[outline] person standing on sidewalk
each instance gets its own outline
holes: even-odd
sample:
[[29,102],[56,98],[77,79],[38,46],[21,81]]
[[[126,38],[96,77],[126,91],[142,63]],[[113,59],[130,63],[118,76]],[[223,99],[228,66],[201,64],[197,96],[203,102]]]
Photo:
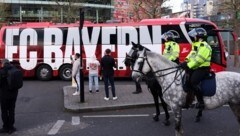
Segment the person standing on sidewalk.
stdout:
[[89,63],[88,62],[89,72],[89,92],[92,93],[92,89],[93,83],[94,81],[95,87],[96,92],[99,92],[99,88],[98,73],[98,68],[100,65],[99,61],[97,60],[95,55],[93,55]]
[[104,56],[101,60],[101,68],[103,76],[105,87],[105,91],[106,97],[103,98],[108,101],[109,99],[109,88],[108,86],[110,81],[112,93],[113,99],[114,100],[118,99],[117,98],[116,94],[115,93],[114,76],[114,71],[113,67],[116,67],[114,59],[111,55],[111,51],[110,49],[106,49],[105,51],[105,55]]
[[[16,128],[14,127],[15,119],[15,107],[19,88],[14,87],[14,85],[10,85],[11,82],[8,82],[9,80],[12,81],[14,80],[14,84],[16,85],[20,82],[22,82],[22,79],[18,78],[11,78],[9,74],[9,70],[18,68],[12,65],[11,65],[8,59],[3,59],[1,63],[2,66],[0,70],[0,95],[1,113],[3,123],[3,127],[0,129],[0,133],[8,133],[10,134],[16,131]],[[19,81],[20,79],[21,81]]]
[[80,95],[80,67],[81,69],[80,64],[80,54],[78,53],[76,53],[74,59],[74,61],[70,56],[70,58],[73,62],[72,72],[72,76],[74,79],[77,85],[77,89],[76,90],[73,94],[74,95]]

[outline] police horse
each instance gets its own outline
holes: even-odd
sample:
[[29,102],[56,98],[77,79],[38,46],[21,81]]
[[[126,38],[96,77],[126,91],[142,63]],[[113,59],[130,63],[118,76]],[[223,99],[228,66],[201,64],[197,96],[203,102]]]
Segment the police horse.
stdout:
[[[164,100],[163,101],[162,95],[162,91],[161,87],[158,82],[154,77],[152,72],[148,72],[144,78],[145,78],[146,84],[147,84],[150,91],[152,95],[154,100],[154,104],[156,109],[156,114],[153,118],[154,121],[159,121],[160,110],[159,107],[159,97],[161,102],[161,103],[165,113],[165,119],[163,123],[167,126],[170,125],[170,120],[169,122],[170,115],[169,117],[168,107]],[[133,47],[131,49],[126,56],[125,60],[124,61],[126,66],[129,67],[133,68],[135,62],[138,56],[138,51],[143,49],[150,50],[139,44],[136,44],[132,42]]]
[[[183,128],[181,123],[182,113],[182,106],[184,106],[186,99],[186,95],[187,95],[182,86],[182,78],[185,72],[179,68],[177,64],[170,61],[163,56],[159,54],[147,51],[144,48],[139,55],[134,65],[132,74],[132,78],[137,81],[141,80],[144,75],[149,72],[153,72],[163,90],[163,98],[165,101],[171,108],[173,112],[175,121],[175,136],[183,136]],[[216,83],[216,92],[213,96],[209,97],[204,97],[205,109],[214,109],[219,107],[225,104],[229,104],[230,107],[237,119],[238,123],[240,123],[240,73],[230,72],[225,71],[216,73],[215,79]],[[239,133],[240,135],[240,128]]]

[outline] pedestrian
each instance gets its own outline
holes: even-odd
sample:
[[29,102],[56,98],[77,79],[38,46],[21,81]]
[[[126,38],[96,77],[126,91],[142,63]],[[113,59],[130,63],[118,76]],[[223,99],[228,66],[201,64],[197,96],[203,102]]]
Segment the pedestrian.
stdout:
[[[9,83],[9,70],[14,68],[14,66],[10,64],[9,60],[8,59],[4,59],[1,61],[0,76],[0,95],[1,111],[1,115],[3,123],[3,127],[0,129],[0,133],[8,133],[10,134],[16,131],[16,128],[14,127],[15,119],[15,107],[19,88],[12,87],[15,85],[10,85]],[[12,81],[12,79],[15,81],[14,84],[22,83],[22,76],[20,81],[19,82],[12,78],[10,80]],[[17,69],[16,66],[15,68]],[[20,78],[15,78],[18,79]]]
[[89,68],[89,92],[92,93],[93,81],[95,85],[95,88],[96,92],[99,92],[99,88],[98,73],[98,68],[100,65],[99,61],[97,60],[95,55],[93,55],[89,63],[87,64]]
[[109,81],[110,83],[112,92],[113,100],[116,100],[118,98],[115,93],[114,76],[114,69],[112,68],[116,67],[114,59],[111,55],[111,51],[110,49],[106,49],[105,51],[105,55],[104,56],[101,60],[101,68],[103,76],[105,87],[105,91],[106,97],[103,98],[107,101],[109,100]]
[[[191,87],[193,90],[197,98],[198,102],[196,106],[196,108],[200,109],[204,109],[205,107],[202,93],[200,85],[200,82],[206,78],[210,72],[211,59],[212,49],[210,45],[206,42],[207,37],[207,33],[205,29],[203,28],[195,28],[188,32],[189,36],[194,38],[193,46],[192,50],[186,58],[186,60],[179,65],[188,72],[190,75],[190,81]],[[187,102],[185,107],[187,107],[189,106]]]
[[162,35],[162,39],[166,40],[165,41],[165,47],[163,52],[163,56],[172,61],[178,64],[179,64],[179,57],[180,51],[179,44],[175,42],[175,37],[178,37],[174,35],[172,31],[171,33],[171,29],[170,31],[166,32]]
[[80,95],[80,67],[81,69],[80,62],[80,54],[78,53],[76,53],[74,57],[74,61],[70,56],[70,60],[71,59],[73,63],[72,72],[72,76],[74,79],[77,85],[76,91],[72,94],[75,95]]

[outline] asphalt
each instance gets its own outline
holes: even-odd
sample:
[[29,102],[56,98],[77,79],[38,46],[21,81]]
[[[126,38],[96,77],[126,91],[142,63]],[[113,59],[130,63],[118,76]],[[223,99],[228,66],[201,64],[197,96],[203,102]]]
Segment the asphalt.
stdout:
[[[63,87],[64,99],[64,107],[66,111],[77,112],[83,112],[101,110],[120,110],[118,109],[137,107],[153,105],[154,104],[153,99],[150,93],[147,88],[146,84],[144,83],[141,84],[143,91],[142,93],[138,94],[132,94],[132,92],[136,90],[134,83],[131,81],[115,81],[116,94],[118,98],[117,100],[113,100],[111,96],[111,88],[109,89],[110,93],[110,100],[108,101],[104,100],[105,95],[104,88],[102,81],[100,81],[99,89],[100,91],[99,93],[93,92],[94,93],[89,93],[88,88],[88,82],[86,81],[84,85],[84,88],[85,102],[81,103],[80,100],[80,96],[74,96],[72,95],[77,87],[72,87],[71,85]],[[233,56],[228,57],[228,61],[227,70],[230,71],[234,71],[240,73],[240,66],[236,67],[233,66]]]

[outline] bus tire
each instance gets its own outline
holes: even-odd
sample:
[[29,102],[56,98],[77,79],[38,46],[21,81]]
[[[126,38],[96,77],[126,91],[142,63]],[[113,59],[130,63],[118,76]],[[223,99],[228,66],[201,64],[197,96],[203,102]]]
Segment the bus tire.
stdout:
[[47,65],[42,65],[38,67],[37,72],[37,77],[39,80],[46,81],[50,80],[52,78],[52,74],[53,72],[51,67]]
[[72,65],[64,65],[60,68],[59,73],[59,75],[62,80],[66,81],[70,81],[72,78]]

